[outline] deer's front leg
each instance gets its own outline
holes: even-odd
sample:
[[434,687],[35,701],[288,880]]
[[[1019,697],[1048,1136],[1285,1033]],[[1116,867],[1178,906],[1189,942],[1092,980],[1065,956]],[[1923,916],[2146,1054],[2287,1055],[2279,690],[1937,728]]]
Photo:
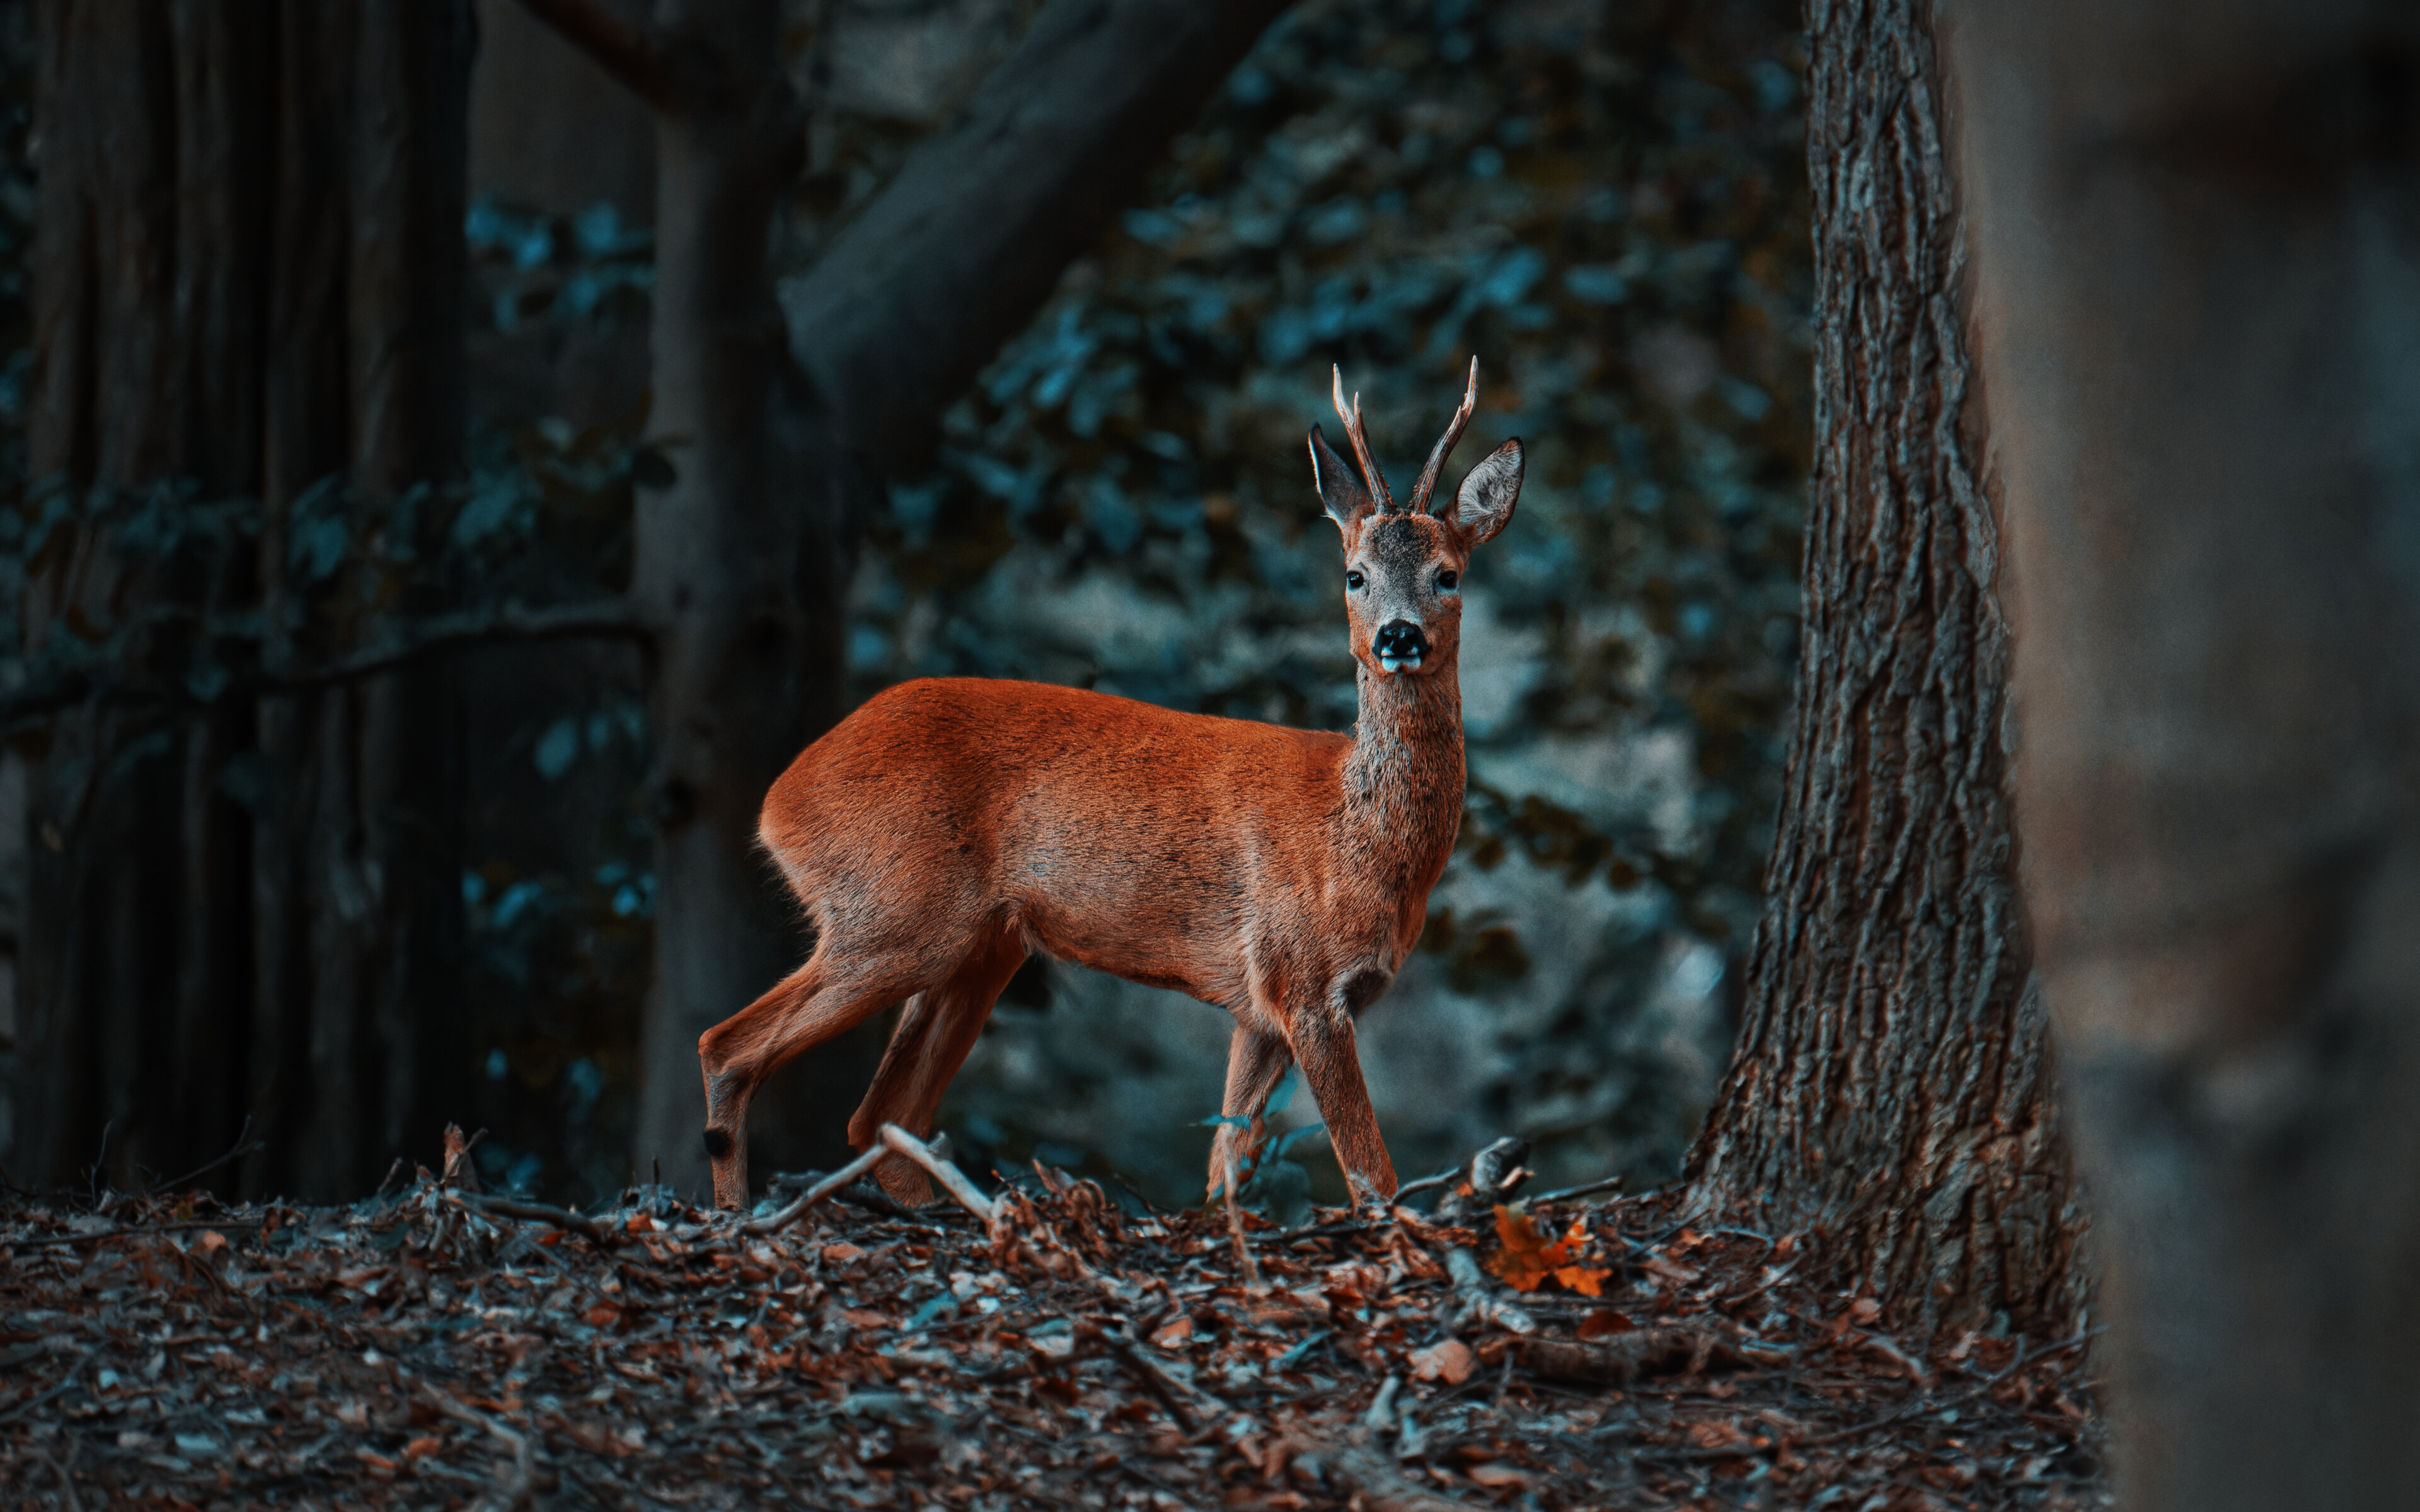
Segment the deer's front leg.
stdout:
[[1385,988],[1385,978],[1378,978],[1375,991],[1366,991],[1364,977],[1358,977],[1336,993],[1297,1010],[1287,1021],[1287,1037],[1295,1059],[1301,1065],[1327,1126],[1331,1142],[1356,1201],[1381,1202],[1392,1198],[1398,1181],[1379,1132],[1358,1064],[1352,1010]]
[[1211,1151],[1206,1194],[1216,1194],[1227,1180],[1228,1161],[1232,1158],[1239,1170],[1266,1134],[1262,1118],[1266,1103],[1291,1061],[1286,1041],[1280,1035],[1249,1026],[1246,1014],[1239,1011],[1231,1039],[1231,1050],[1221,1112],[1226,1118],[1249,1119],[1249,1130],[1223,1123],[1218,1128]]

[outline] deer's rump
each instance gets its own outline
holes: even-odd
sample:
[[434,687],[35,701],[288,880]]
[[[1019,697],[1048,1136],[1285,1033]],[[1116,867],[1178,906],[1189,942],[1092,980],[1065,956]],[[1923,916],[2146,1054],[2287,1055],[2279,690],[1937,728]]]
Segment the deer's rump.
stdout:
[[770,790],[759,823],[762,840],[834,949],[913,949],[912,933],[939,942],[1014,927],[1054,956],[1226,1004],[1240,1000],[1241,943],[1265,922],[1250,917],[1255,904],[1322,889],[1316,856],[1337,807],[1345,737],[1167,710],[1122,698],[1043,684],[934,678],[900,685],[874,698],[804,751]]

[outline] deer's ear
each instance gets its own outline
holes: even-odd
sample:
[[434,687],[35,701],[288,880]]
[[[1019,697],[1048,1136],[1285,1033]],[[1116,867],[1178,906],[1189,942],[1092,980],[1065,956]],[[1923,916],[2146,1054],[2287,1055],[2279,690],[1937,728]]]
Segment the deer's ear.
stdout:
[[1454,497],[1450,521],[1462,534],[1467,546],[1475,548],[1497,535],[1511,520],[1523,482],[1524,454],[1518,438],[1510,440],[1475,465],[1463,481]]
[[1326,512],[1348,536],[1375,508],[1372,497],[1355,475],[1352,469],[1326,442],[1320,428],[1314,424],[1308,439],[1315,486]]

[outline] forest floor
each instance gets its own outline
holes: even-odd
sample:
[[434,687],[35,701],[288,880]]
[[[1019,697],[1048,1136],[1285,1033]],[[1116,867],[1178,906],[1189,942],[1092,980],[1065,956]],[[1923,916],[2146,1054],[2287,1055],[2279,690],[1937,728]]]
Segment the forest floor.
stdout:
[[1879,1330],[1873,1303],[1811,1288],[1807,1241],[1682,1227],[1658,1197],[1541,1201],[1501,1211],[1455,1192],[1430,1216],[1324,1210],[1291,1232],[1250,1220],[1242,1243],[1219,1212],[1135,1217],[1055,1171],[987,1203],[898,1210],[861,1186],[768,1233],[642,1189],[616,1211],[580,1217],[463,1192],[427,1174],[351,1208],[112,1197],[89,1211],[0,1200],[0,1492],[22,1506],[810,1506],[836,1508],[1209,1507],[1431,1512],[1451,1507],[2102,1508],[2102,1431],[2076,1342],[1971,1336],[1921,1360]]

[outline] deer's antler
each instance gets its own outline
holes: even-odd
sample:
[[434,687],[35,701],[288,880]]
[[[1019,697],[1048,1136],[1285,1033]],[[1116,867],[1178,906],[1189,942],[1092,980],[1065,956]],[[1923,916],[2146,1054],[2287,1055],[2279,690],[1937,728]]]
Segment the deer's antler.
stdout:
[[1466,391],[1459,409],[1432,452],[1411,497],[1409,507],[1411,513],[1423,513],[1429,510],[1433,491],[1445,463],[1475,412],[1477,393],[1478,363],[1475,355],[1471,362]]
[[1332,396],[1334,407],[1344,427],[1367,486],[1381,514],[1400,514],[1370,446],[1362,418],[1357,391],[1349,409],[1342,387],[1341,365],[1332,368]]

